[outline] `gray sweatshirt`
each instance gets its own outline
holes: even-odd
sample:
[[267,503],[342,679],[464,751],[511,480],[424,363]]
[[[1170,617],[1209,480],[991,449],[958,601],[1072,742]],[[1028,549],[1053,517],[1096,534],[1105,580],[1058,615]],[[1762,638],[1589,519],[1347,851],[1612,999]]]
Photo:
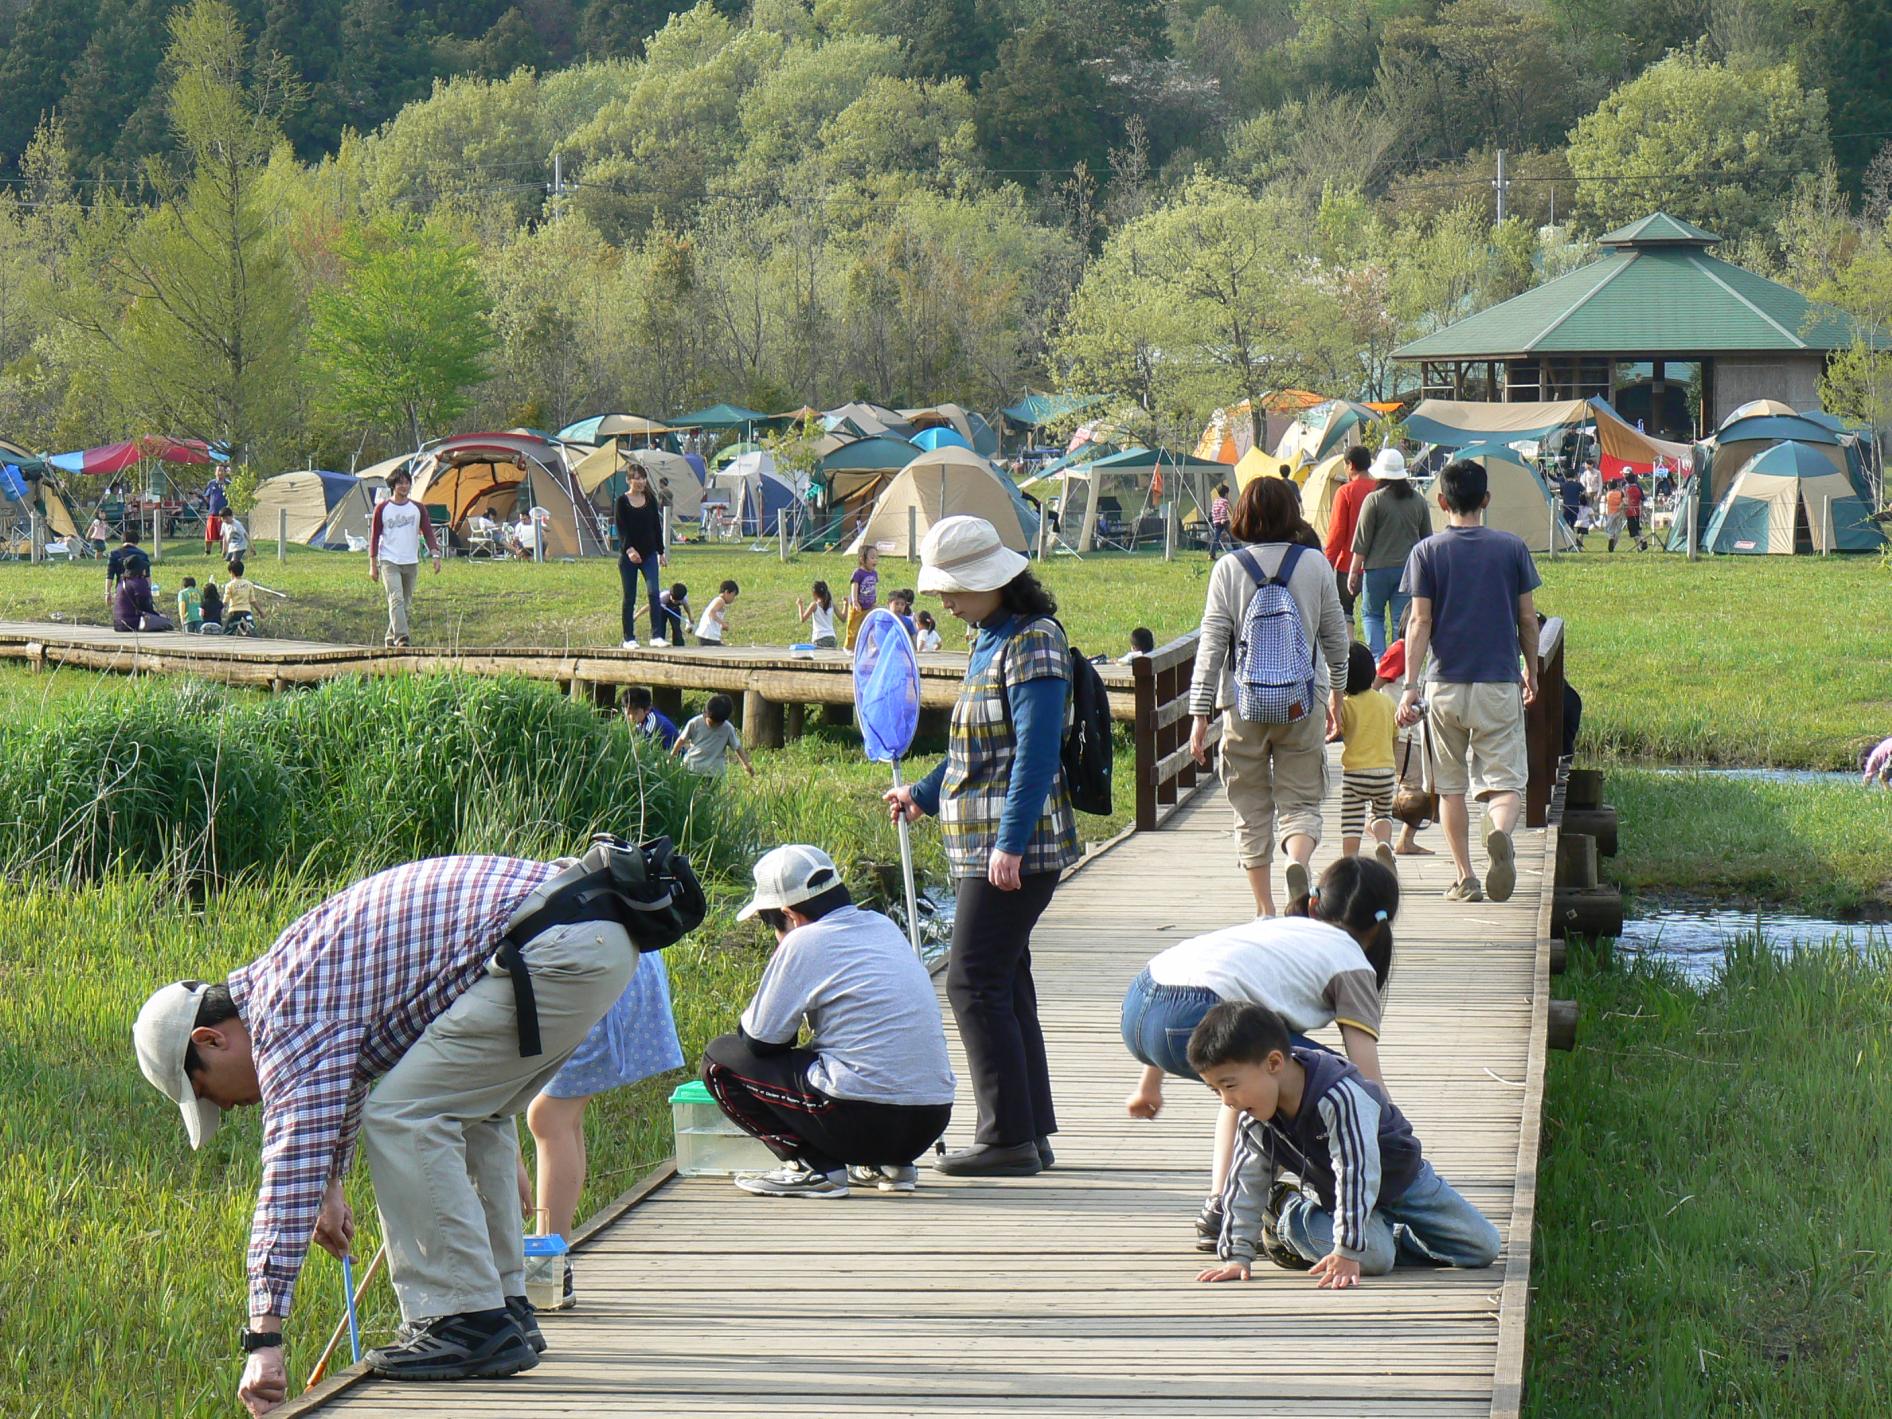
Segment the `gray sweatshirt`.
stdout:
[[[1189,696],[1190,713],[1209,715],[1235,703],[1233,648],[1258,585],[1236,556],[1226,555],[1218,560],[1211,574]],[[1305,549],[1287,584],[1298,607],[1313,652],[1316,684],[1324,679],[1335,689],[1345,692],[1349,645],[1347,621],[1341,607],[1333,570],[1318,548]],[[1265,575],[1277,574],[1289,543],[1263,543],[1249,548]]]

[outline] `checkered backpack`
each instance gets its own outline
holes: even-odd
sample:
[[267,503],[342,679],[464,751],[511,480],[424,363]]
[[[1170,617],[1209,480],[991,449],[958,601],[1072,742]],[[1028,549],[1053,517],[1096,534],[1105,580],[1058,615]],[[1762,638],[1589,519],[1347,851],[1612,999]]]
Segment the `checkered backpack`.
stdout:
[[1248,605],[1234,650],[1234,677],[1237,713],[1245,721],[1279,726],[1300,722],[1315,706],[1314,659],[1300,611],[1287,585],[1301,554],[1307,549],[1298,543],[1287,547],[1275,577],[1266,576],[1249,548],[1238,549],[1234,555],[1258,586]]

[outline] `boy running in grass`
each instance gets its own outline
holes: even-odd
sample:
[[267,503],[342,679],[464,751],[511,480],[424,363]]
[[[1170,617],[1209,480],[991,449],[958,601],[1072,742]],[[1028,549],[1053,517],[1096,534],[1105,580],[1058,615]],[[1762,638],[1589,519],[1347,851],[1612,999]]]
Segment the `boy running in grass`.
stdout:
[[739,596],[739,584],[733,580],[723,580],[718,593],[708,604],[696,629],[699,645],[722,646],[726,632],[729,608]]
[[[1320,1288],[1344,1289],[1401,1264],[1479,1268],[1494,1263],[1502,1245],[1494,1225],[1433,1171],[1407,1121],[1382,1090],[1337,1054],[1294,1046],[1279,1014],[1252,1003],[1224,1003],[1209,1010],[1190,1036],[1187,1061],[1229,1109],[1238,1110],[1236,1150],[1223,1196],[1223,1225],[1216,1251],[1221,1263],[1198,1273],[1199,1282],[1249,1280],[1258,1244],[1282,1267],[1309,1270]],[[1296,1174],[1294,1185],[1279,1180],[1283,1170]]]
[[741,743],[740,735],[730,722],[734,705],[728,696],[717,694],[709,698],[704,713],[689,720],[672,745],[671,752],[682,757],[685,768],[698,775],[719,777],[725,772],[727,751],[732,750],[753,779],[755,770]]

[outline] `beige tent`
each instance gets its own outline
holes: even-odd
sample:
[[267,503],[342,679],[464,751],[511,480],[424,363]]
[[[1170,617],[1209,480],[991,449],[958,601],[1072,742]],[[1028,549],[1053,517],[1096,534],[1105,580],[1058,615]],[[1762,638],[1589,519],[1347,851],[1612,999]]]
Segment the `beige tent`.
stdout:
[[915,457],[882,493],[849,550],[856,552],[870,544],[887,556],[917,555],[918,547],[909,547],[909,509],[913,509],[912,528],[915,536],[922,539],[934,523],[948,516],[971,515],[991,521],[1006,546],[1024,553],[1031,542],[1013,494],[986,460],[966,449],[950,445]]
[[443,511],[449,530],[464,538],[467,520],[476,514],[509,521],[523,508],[544,509],[544,553],[548,558],[607,554],[599,515],[579,489],[556,444],[535,436],[481,433],[449,438],[422,456],[412,492],[414,500]]
[[579,488],[598,508],[607,509],[624,487],[627,468],[632,461],[644,468],[660,503],[669,505],[673,522],[699,518],[704,490],[690,462],[681,455],[648,448],[631,448],[622,440],[613,438],[578,460],[570,470]]
[[1796,554],[1882,550],[1887,540],[1848,476],[1833,469],[1824,448],[1787,441],[1762,451],[1744,465],[1709,522],[1703,537],[1703,548],[1717,554]]
[[932,427],[948,427],[964,438],[969,446],[973,443],[975,434],[966,410],[958,404],[950,402],[924,408],[898,410],[899,414],[906,420],[916,432]]
[[379,462],[365,469],[357,470],[357,477],[363,480],[379,480],[380,485],[385,487],[389,478],[398,470],[405,468],[412,472],[412,466],[424,455],[409,452],[399,454]]
[[1313,467],[1302,487],[1302,514],[1322,537],[1326,537],[1332,514],[1334,496],[1350,480],[1351,472],[1342,452],[1326,458]]
[[301,470],[279,474],[260,482],[247,522],[255,539],[274,540],[279,528],[285,526],[289,542],[318,547],[326,545],[324,534],[333,512],[352,498],[359,501],[361,484],[355,476],[316,470]]
[[[1486,469],[1490,502],[1485,512],[1484,525],[1520,536],[1534,552],[1550,551],[1555,537],[1555,551],[1576,551],[1576,541],[1562,515],[1560,504],[1535,468],[1510,446],[1480,443],[1459,450],[1454,459],[1475,462]],[[1436,499],[1436,487],[1428,496],[1434,531],[1442,530],[1450,521]]]

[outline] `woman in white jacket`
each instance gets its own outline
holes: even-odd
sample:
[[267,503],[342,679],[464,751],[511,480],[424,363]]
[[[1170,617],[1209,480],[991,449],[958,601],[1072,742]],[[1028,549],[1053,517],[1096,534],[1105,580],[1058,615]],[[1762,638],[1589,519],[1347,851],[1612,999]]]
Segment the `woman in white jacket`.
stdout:
[[[1224,714],[1220,770],[1233,813],[1238,862],[1248,877],[1259,916],[1274,915],[1270,865],[1277,844],[1289,859],[1285,877],[1289,899],[1307,893],[1309,863],[1321,837],[1322,805],[1327,789],[1326,736],[1338,721],[1345,688],[1350,640],[1335,581],[1314,533],[1301,516],[1298,488],[1288,479],[1257,476],[1242,491],[1231,521],[1232,534],[1247,547],[1216,562],[1210,577],[1190,691],[1191,753],[1206,767],[1210,715]],[[1313,652],[1314,684],[1329,689],[1325,714],[1314,704],[1290,724],[1263,724],[1243,720],[1237,712],[1233,670],[1235,645],[1261,577],[1276,577],[1296,545],[1312,549],[1299,557],[1284,583],[1300,613],[1305,637]]]

